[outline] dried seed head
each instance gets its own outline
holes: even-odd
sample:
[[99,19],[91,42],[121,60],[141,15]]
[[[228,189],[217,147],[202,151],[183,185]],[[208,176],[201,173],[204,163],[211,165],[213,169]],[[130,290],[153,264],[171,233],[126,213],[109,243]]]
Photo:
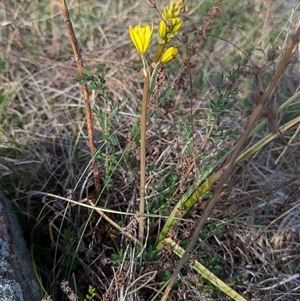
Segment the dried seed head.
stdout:
[[165,103],[163,107],[163,112],[165,116],[166,117],[167,117],[172,113],[173,109],[173,101],[172,99],[168,99]]
[[176,235],[176,233],[174,229],[170,229],[167,233],[167,235],[170,239],[171,237],[173,240]]
[[182,42],[185,44],[189,43],[188,42],[188,37],[186,33],[182,33]]
[[153,90],[152,95],[149,101],[148,106],[150,109],[154,109],[157,104],[159,98],[161,94],[161,89],[165,79],[165,65],[161,64],[158,67],[157,75],[156,80],[155,86]]
[[209,15],[212,17],[216,16],[222,13],[222,11],[220,7],[215,6],[211,8],[209,12]]
[[154,0],[147,0],[147,5],[152,8],[156,8],[156,1]]
[[277,53],[275,49],[270,49],[267,53],[267,57],[268,61],[273,61],[277,58],[279,54]]

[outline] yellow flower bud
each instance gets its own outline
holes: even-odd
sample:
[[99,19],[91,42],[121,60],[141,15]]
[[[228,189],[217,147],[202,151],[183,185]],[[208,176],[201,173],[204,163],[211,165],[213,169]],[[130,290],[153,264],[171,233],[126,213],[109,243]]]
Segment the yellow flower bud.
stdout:
[[170,1],[170,5],[172,8],[173,12],[177,12],[179,13],[184,11],[184,1],[182,0],[172,0]]
[[178,55],[178,50],[177,48],[172,46],[173,47],[170,47],[166,50],[162,56],[161,61],[161,63],[166,63],[170,61]]
[[162,19],[165,20],[171,19],[173,17],[172,10],[168,7],[170,6],[166,6],[163,11],[162,14]]
[[177,32],[181,29],[182,25],[182,22],[180,18],[172,18],[171,20],[172,26],[171,33],[173,33],[173,34]]
[[184,12],[185,9],[184,2],[183,0],[170,0],[169,4],[165,7],[162,13],[162,18],[165,20],[179,17],[180,13]]
[[165,39],[166,36],[168,32],[168,28],[165,21],[163,20],[161,20],[159,24],[158,33],[158,34],[161,39]]

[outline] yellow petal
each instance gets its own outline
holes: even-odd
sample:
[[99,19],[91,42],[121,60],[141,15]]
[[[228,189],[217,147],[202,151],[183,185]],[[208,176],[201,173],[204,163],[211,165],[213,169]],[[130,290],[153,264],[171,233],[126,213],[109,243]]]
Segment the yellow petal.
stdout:
[[148,24],[144,27],[144,34],[143,49],[144,53],[146,52],[150,44],[152,38],[153,32],[153,22],[151,28],[150,27]]
[[138,27],[133,28],[132,26],[129,26],[129,31],[130,37],[138,52],[141,53],[142,49],[141,47],[142,43],[140,36],[138,35],[136,29]]

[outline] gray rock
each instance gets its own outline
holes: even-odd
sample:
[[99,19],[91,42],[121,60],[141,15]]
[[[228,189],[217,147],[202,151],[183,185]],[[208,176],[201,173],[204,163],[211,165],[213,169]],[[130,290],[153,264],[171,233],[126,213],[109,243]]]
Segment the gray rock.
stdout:
[[39,286],[34,274],[31,262],[29,251],[24,240],[20,226],[16,217],[13,213],[13,210],[10,202],[5,197],[0,190],[0,301],[40,301],[42,298],[42,294]]

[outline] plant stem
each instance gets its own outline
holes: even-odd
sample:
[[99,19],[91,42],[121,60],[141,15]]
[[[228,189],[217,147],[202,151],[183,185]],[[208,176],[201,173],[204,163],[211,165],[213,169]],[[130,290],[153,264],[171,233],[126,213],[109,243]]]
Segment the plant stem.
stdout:
[[[164,48],[166,44],[159,44],[151,65],[148,69],[144,82],[142,102],[141,123],[141,127],[140,150],[141,150],[140,157],[141,155],[140,162],[140,200],[139,211],[142,217],[145,212],[145,197],[146,175],[145,177],[146,171],[146,132],[147,110],[147,106],[149,94],[150,80],[151,76],[153,72],[154,68],[152,64],[156,64],[158,62]],[[145,222],[142,220],[139,224],[139,240],[142,244],[144,239],[144,234]]]
[[[104,105],[104,132],[105,138],[106,140],[109,134],[108,131],[108,104],[106,99],[104,98],[103,97]],[[105,143],[106,147],[105,154],[106,152],[105,159],[105,178],[107,179],[109,176],[109,149],[107,143]]]

